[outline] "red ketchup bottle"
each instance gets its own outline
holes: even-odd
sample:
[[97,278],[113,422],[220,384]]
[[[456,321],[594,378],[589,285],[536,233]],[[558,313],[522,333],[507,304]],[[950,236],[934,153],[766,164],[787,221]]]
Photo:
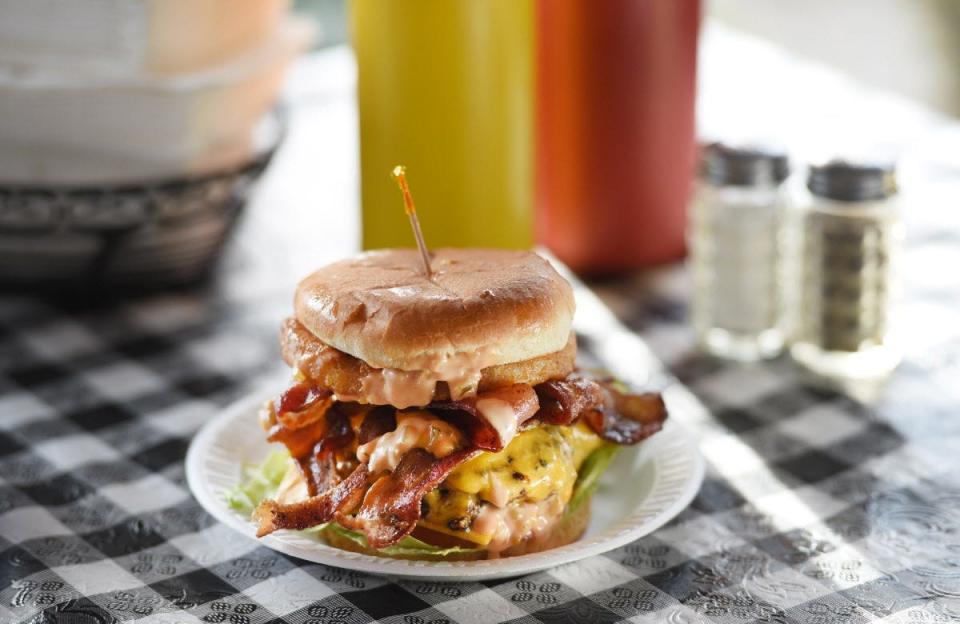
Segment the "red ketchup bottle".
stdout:
[[686,210],[695,162],[694,119],[696,51],[700,17],[700,0],[553,0],[537,2],[537,59],[535,213],[537,239],[578,273],[614,273],[678,259],[683,256]]

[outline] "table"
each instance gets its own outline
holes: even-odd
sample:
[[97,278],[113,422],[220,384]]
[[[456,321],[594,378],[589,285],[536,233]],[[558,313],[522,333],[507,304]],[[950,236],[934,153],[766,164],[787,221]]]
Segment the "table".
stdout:
[[[960,619],[960,418],[960,300],[960,219],[943,204],[957,197],[957,171],[934,147],[957,128],[900,100],[877,97],[871,109],[901,131],[912,127],[910,174],[923,182],[913,196],[906,269],[907,360],[872,406],[811,384],[785,359],[753,366],[728,364],[695,353],[685,321],[686,284],[682,266],[592,285],[615,313],[641,336],[682,384],[667,392],[677,418],[699,435],[709,464],[706,482],[691,507],[657,533],[608,554],[530,577],[471,584],[395,582],[287,558],[233,533],[201,511],[186,489],[183,458],[192,433],[226,404],[280,372],[276,330],[299,275],[356,247],[355,119],[348,93],[352,70],[345,50],[332,50],[300,64],[288,87],[294,131],[257,197],[214,285],[200,292],[174,293],[91,309],[10,296],[0,297],[0,622],[366,622],[374,620],[409,623],[622,621],[723,622],[945,622]],[[774,66],[787,60],[760,44],[711,26],[705,42],[709,60],[703,92],[708,103],[722,101],[726,83],[717,80],[743,56]],[[806,83],[829,89],[839,103],[867,92],[828,73],[800,66]],[[786,80],[778,92],[787,100],[805,88]],[[821,126],[836,108],[808,117]]]

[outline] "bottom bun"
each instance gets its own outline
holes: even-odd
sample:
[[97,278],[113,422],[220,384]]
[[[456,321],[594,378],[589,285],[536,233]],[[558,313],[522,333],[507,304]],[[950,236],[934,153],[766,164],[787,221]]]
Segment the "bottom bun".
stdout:
[[581,503],[576,511],[564,514],[556,524],[545,534],[531,537],[493,556],[486,550],[473,551],[440,555],[394,555],[364,546],[340,534],[327,531],[322,532],[323,540],[330,546],[346,550],[379,557],[413,560],[438,561],[471,561],[491,558],[515,556],[540,552],[572,543],[581,537],[585,531],[589,521],[591,500],[587,499]]

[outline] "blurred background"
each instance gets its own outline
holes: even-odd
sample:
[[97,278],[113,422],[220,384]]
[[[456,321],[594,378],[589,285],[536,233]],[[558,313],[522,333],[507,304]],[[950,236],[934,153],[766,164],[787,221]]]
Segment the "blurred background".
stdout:
[[[707,0],[706,16],[720,23],[774,42],[790,52],[834,67],[853,77],[921,102],[947,114],[960,115],[960,8],[953,0],[848,0],[840,4],[826,0],[788,0],[772,3],[761,0]],[[296,0],[297,9],[314,16],[322,26],[315,46],[321,47],[345,43],[348,39],[346,8],[344,0]]]

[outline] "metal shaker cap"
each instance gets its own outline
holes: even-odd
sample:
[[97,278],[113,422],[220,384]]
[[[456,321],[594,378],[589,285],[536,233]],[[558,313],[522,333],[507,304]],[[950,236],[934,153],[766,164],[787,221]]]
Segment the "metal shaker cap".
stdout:
[[896,194],[897,188],[895,166],[892,162],[887,163],[858,162],[838,159],[810,166],[807,178],[807,188],[815,195],[832,200],[852,202],[881,200]]
[[703,149],[701,168],[701,176],[709,182],[718,186],[743,186],[778,185],[789,175],[789,163],[785,153],[772,148],[735,145],[719,142],[706,145]]

